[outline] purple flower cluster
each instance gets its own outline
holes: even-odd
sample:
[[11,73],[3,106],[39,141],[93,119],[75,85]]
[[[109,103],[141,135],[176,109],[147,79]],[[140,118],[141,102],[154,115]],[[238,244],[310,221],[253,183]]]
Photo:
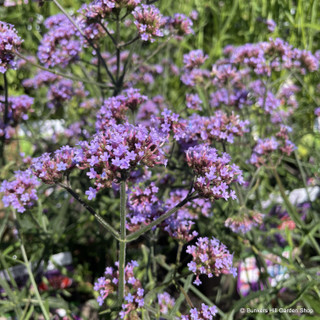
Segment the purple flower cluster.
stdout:
[[14,61],[15,54],[15,50],[19,50],[22,42],[21,38],[17,34],[17,32],[13,25],[0,21],[0,73],[5,73],[9,68],[16,69],[16,64]]
[[31,207],[38,198],[37,196],[36,189],[40,183],[37,178],[33,175],[31,170],[24,171],[16,171],[14,175],[14,179],[10,182],[6,180],[3,181],[0,188],[0,192],[4,194],[2,200],[5,208],[11,206],[19,212],[21,213],[25,211],[27,207]]
[[6,123],[3,122],[5,110],[4,96],[0,96],[0,137],[3,136],[7,139],[11,138],[14,133],[14,128],[23,120],[28,120],[28,113],[33,112],[32,106],[34,99],[26,95],[19,96],[12,96],[8,98],[8,106]]
[[203,117],[195,115],[189,119],[188,124],[188,130],[190,131],[189,138],[195,140],[200,139],[210,144],[214,141],[226,141],[230,143],[234,143],[234,136],[243,136],[244,133],[248,131],[247,127],[249,123],[249,120],[242,121],[238,115],[236,115],[232,112],[230,116],[225,113],[221,111],[217,111],[213,116],[209,117]]
[[158,9],[153,5],[146,5],[142,4],[134,9],[132,13],[135,19],[134,23],[137,28],[141,38],[144,41],[148,41],[153,42],[155,41],[154,37],[162,37],[163,33],[162,28],[165,22],[165,20]]
[[183,36],[195,33],[194,32],[192,28],[193,24],[193,23],[191,19],[183,14],[179,13],[177,13],[172,17],[168,17],[166,23],[169,28],[172,32],[176,33],[178,39],[182,39],[182,35]]
[[286,126],[282,125],[279,132],[276,134],[276,138],[274,137],[263,139],[259,139],[256,145],[253,150],[253,152],[250,159],[250,163],[254,164],[255,166],[259,167],[266,164],[270,159],[272,155],[276,153],[277,150],[280,151],[280,154],[285,154],[289,156],[296,148],[296,147],[289,139],[288,133],[291,131],[291,128]]
[[175,303],[175,299],[172,297],[171,297],[169,293],[165,292],[164,292],[157,295],[158,303],[161,315],[162,314],[168,314],[173,307]]
[[77,157],[78,167],[81,169],[89,169],[88,176],[93,179],[97,190],[106,187],[111,187],[112,182],[118,182],[127,177],[130,172],[136,169],[140,166],[152,167],[156,165],[166,164],[165,156],[161,147],[165,143],[165,139],[158,134],[157,131],[151,128],[150,130],[140,125],[136,126],[127,123],[123,125],[115,125],[111,127],[106,127],[105,130],[95,135],[90,142],[79,142],[80,148]]
[[105,22],[102,20],[109,16],[112,12],[122,10],[120,9],[125,8],[129,11],[131,11],[140,4],[141,0],[95,0],[89,4],[83,5],[79,11],[82,16],[86,18],[86,23],[88,24],[98,22]]
[[44,36],[38,49],[38,57],[41,62],[47,67],[53,67],[57,65],[62,65],[60,66],[65,67],[71,62],[77,60],[82,49],[81,42],[76,35],[76,30],[74,26],[64,14],[59,14],[49,17],[45,22],[46,28],[50,30]]
[[105,100],[103,105],[97,113],[96,128],[99,131],[103,131],[106,127],[114,124],[118,124],[126,120],[127,120],[126,113],[130,108],[134,112],[137,110],[140,104],[147,100],[147,97],[140,94],[140,89],[129,88],[131,89],[124,90],[123,94],[113,97],[111,97]]
[[270,76],[272,71],[279,71],[283,69],[292,70],[292,69],[304,74],[315,71],[319,68],[319,60],[311,52],[294,48],[290,45],[281,39],[277,38],[278,39],[270,39],[269,42],[262,42],[255,44],[251,44],[249,43],[239,47],[231,49],[231,55],[230,62],[236,64],[240,64],[248,67],[254,71],[258,75],[265,75]]
[[229,165],[230,157],[227,153],[223,153],[221,157],[218,156],[217,150],[204,144],[191,147],[186,151],[186,157],[188,165],[192,168],[196,176],[194,187],[201,197],[207,198],[213,201],[216,199],[223,198],[227,201],[230,197],[233,199],[237,199],[234,191],[229,189],[229,185],[233,182],[243,183],[242,172],[235,164]]
[[61,181],[65,173],[75,168],[76,164],[76,156],[77,150],[68,146],[64,146],[59,149],[55,151],[53,155],[46,153],[37,158],[34,158],[32,163],[31,168],[34,174],[46,184],[54,184]]
[[211,73],[207,70],[203,70],[199,68],[204,64],[204,63],[208,57],[207,55],[204,55],[203,51],[199,49],[200,50],[195,50],[191,51],[187,54],[184,55],[183,62],[184,64],[183,73],[181,77],[181,81],[186,85],[188,86],[192,86],[192,87],[196,85],[196,83],[201,83],[204,79],[209,78],[210,74]]
[[239,215],[228,218],[225,222],[225,226],[230,228],[233,232],[238,233],[242,233],[244,234],[248,232],[254,227],[256,227],[262,224],[264,215],[258,212],[254,211],[249,211],[251,212],[240,213]]
[[52,84],[49,88],[47,94],[48,103],[47,104],[50,109],[53,109],[54,107],[58,107],[62,105],[62,103],[70,100],[74,97],[77,97],[82,98],[86,97],[87,93],[84,88],[83,83],[79,82],[74,82],[71,80],[66,79],[62,79]]
[[177,141],[185,137],[186,134],[185,125],[182,121],[179,121],[179,115],[174,113],[170,110],[166,108],[161,113],[161,117],[152,117],[151,119],[152,125],[156,127],[158,129],[159,133],[165,137],[167,137],[172,134]]
[[32,88],[37,89],[45,85],[47,85],[55,82],[57,80],[62,78],[48,71],[44,71],[40,70],[33,78],[23,80],[22,85],[27,88]]
[[188,263],[188,269],[196,275],[196,280],[193,282],[197,285],[201,284],[199,277],[202,274],[206,274],[210,279],[213,275],[218,276],[221,274],[232,274],[235,278],[237,274],[237,269],[232,266],[233,254],[230,254],[225,245],[215,238],[209,239],[206,237],[199,237],[197,240],[196,245],[192,245],[188,246],[186,252],[192,255],[192,261]]
[[187,69],[192,69],[197,68],[203,65],[206,60],[207,60],[208,56],[204,54],[202,50],[198,49],[199,50],[194,50],[189,52],[189,53],[184,55],[183,58],[184,67]]
[[201,108],[202,100],[199,98],[198,94],[186,94],[186,104],[187,108],[195,110],[201,110]]
[[[198,236],[198,231],[190,231],[195,223],[193,220],[197,219],[198,217],[193,211],[190,207],[180,209],[174,214],[164,221],[161,226],[171,237],[180,241],[187,242],[191,241],[194,237]],[[188,193],[186,190],[176,190],[170,193],[169,197],[165,203],[165,205],[168,209],[176,206],[180,202],[185,199]],[[199,208],[201,212],[201,205]]]
[[[139,266],[136,261],[130,261],[125,267],[125,298],[124,296],[125,303],[122,304],[122,309],[119,314],[121,319],[135,319],[136,314],[138,310],[144,306],[144,297],[143,299],[144,292],[140,280],[137,279],[134,274],[134,268]],[[119,276],[118,267],[118,263],[116,263],[116,268],[108,267],[106,269],[103,277],[98,278],[94,285],[94,290],[98,292],[99,296],[97,300],[100,306],[102,305],[109,295],[117,292],[118,286],[118,281]]]
[[202,303],[201,308],[202,309],[192,308],[190,311],[189,315],[183,315],[178,319],[183,320],[212,320],[215,315],[216,315],[218,311],[216,306],[212,306],[210,307]]
[[265,23],[267,26],[267,27],[270,32],[274,32],[275,28],[276,30],[277,25],[275,21],[271,19],[267,19]]
[[127,229],[131,231],[137,230],[141,224],[147,225],[155,219],[164,212],[162,208],[161,203],[156,195],[160,189],[154,184],[156,183],[151,183],[148,187],[142,188],[138,186],[131,190],[128,199],[128,218]]

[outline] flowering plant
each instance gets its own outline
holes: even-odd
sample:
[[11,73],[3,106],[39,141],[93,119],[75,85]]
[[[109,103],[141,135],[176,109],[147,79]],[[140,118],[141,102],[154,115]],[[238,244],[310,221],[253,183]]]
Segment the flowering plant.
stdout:
[[[256,19],[262,29],[261,36],[239,41],[226,45],[231,36],[217,38],[216,49],[210,50],[206,43],[210,32],[215,32],[208,15],[216,9],[207,4],[208,11],[173,12],[158,1],[126,0],[93,0],[84,4],[74,0],[69,5],[54,0],[50,3],[12,4],[25,8],[31,16],[27,30],[18,21],[16,27],[7,22],[0,22],[0,70],[2,77],[0,104],[1,217],[0,238],[5,238],[4,253],[0,258],[5,273],[0,278],[1,310],[14,318],[55,319],[105,319],[233,319],[240,309],[256,302],[271,307],[278,306],[315,308],[320,290],[315,263],[320,253],[318,216],[318,155],[315,151],[319,144],[317,124],[320,113],[314,88],[318,75],[320,54],[303,49],[279,31],[283,29],[270,18]],[[41,276],[40,268],[50,268],[49,257],[57,250],[72,251],[76,269],[59,268],[69,283],[51,286]],[[260,270],[251,288],[240,288],[243,262],[252,256]],[[19,287],[9,267],[21,263],[29,280]],[[268,269],[271,256],[286,272],[282,279]],[[289,196],[292,189],[303,190],[306,198]],[[280,202],[281,214],[275,214],[272,206]],[[291,255],[285,257],[280,253],[287,244]],[[300,134],[307,140],[308,150],[303,149]],[[4,10],[13,10],[6,1]],[[241,297],[242,293],[251,291],[248,297]],[[86,305],[91,312],[85,314]]]

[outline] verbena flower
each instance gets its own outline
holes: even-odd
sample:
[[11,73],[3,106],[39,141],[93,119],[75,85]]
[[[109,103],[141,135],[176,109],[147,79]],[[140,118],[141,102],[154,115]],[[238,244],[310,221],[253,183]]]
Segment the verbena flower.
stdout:
[[233,255],[229,253],[226,246],[214,237],[212,239],[199,237],[197,240],[196,245],[192,245],[188,246],[186,252],[192,255],[192,261],[188,263],[188,269],[196,275],[196,280],[193,282],[197,285],[201,284],[199,277],[201,274],[205,274],[210,278],[214,276],[218,276],[222,274],[232,274],[235,278],[237,274],[237,269],[232,266]]
[[59,14],[49,17],[44,23],[46,27],[49,31],[45,34],[38,49],[38,57],[41,63],[42,63],[47,67],[53,67],[57,65],[62,65],[60,66],[65,67],[71,62],[77,60],[82,49],[81,42],[77,35],[77,31],[73,24],[69,20],[64,14]]
[[164,21],[163,17],[158,9],[153,5],[146,5],[142,4],[134,9],[132,13],[133,17],[135,18],[134,23],[137,28],[141,38],[144,41],[148,41],[153,42],[155,41],[154,37],[162,37],[163,33],[162,28],[165,21]]
[[151,118],[151,122],[153,127],[156,127],[160,134],[161,134],[165,137],[167,137],[171,135],[172,134],[177,141],[185,137],[186,134],[185,129],[185,123],[181,121],[179,121],[179,115],[174,113],[170,110],[166,108],[161,112],[161,117],[153,117]]
[[172,297],[171,297],[169,293],[165,292],[164,292],[157,295],[158,303],[161,315],[162,314],[167,314],[171,311],[175,304],[175,299]]
[[124,90],[122,95],[120,95],[106,99],[97,114],[96,127],[98,131],[104,130],[108,126],[115,124],[118,124],[128,119],[127,118],[126,113],[130,108],[134,113],[142,103],[147,100],[147,97],[140,94],[140,89],[129,88],[131,89]]
[[107,187],[111,187],[112,182],[117,182],[128,177],[130,172],[137,169],[142,166],[153,167],[156,165],[166,164],[166,159],[162,147],[165,142],[164,138],[158,134],[156,130],[151,128],[150,130],[140,125],[136,126],[127,123],[122,125],[114,125],[111,127],[106,127],[105,130],[95,135],[90,142],[79,142],[80,149],[77,155],[78,165],[79,169],[90,169],[90,178],[93,179],[97,190]]
[[19,50],[22,42],[21,38],[17,34],[17,32],[13,25],[0,21],[0,72],[5,73],[9,69],[16,69],[16,64],[14,60],[15,54],[15,50]]
[[253,150],[253,152],[250,159],[250,163],[255,165],[255,166],[259,167],[268,163],[272,156],[277,153],[281,155],[285,154],[289,156],[296,148],[296,147],[289,139],[288,133],[292,130],[291,128],[286,126],[282,125],[279,132],[276,135],[276,137],[267,138],[263,139],[259,139],[256,145]]
[[[4,100],[6,99],[2,96],[0,96],[0,137],[3,136],[7,139],[11,138],[15,132],[14,128],[21,122],[29,119],[28,113],[35,111],[32,109],[33,101],[35,100],[27,95],[22,95],[20,96],[10,96],[8,99],[8,106],[7,110],[6,119],[4,119],[5,114],[5,105]],[[7,122],[5,124],[4,120]]]
[[275,29],[277,25],[275,21],[271,19],[267,19],[265,23],[266,23],[267,27],[270,32],[274,32]]
[[27,208],[32,206],[38,198],[37,193],[37,188],[40,184],[37,178],[33,175],[31,170],[24,171],[15,171],[14,179],[11,181],[4,180],[1,185],[0,192],[3,193],[2,200],[5,208],[11,206],[19,212],[24,212]]
[[47,98],[48,102],[47,104],[50,109],[61,106],[63,102],[69,101],[70,100],[74,97],[84,98],[89,93],[87,92],[86,92],[84,88],[83,83],[79,82],[73,82],[72,80],[66,79],[62,79],[58,81],[51,84],[48,90],[47,94]]
[[[125,267],[125,287],[124,302],[122,305],[122,309],[118,315],[123,319],[132,319],[137,315],[137,311],[144,306],[144,290],[142,287],[140,280],[137,279],[134,274],[134,268],[138,266],[138,263],[135,261],[130,261]],[[118,267],[118,263],[116,263],[116,268],[111,267],[107,267],[103,277],[100,277],[94,285],[94,290],[98,292],[99,296],[97,300],[100,306],[103,304],[110,294],[117,293],[118,288],[119,274]]]
[[189,148],[186,152],[187,163],[194,171],[196,178],[194,185],[194,187],[201,197],[207,198],[212,201],[216,199],[223,198],[227,201],[230,197],[233,199],[237,199],[234,191],[229,189],[229,185],[233,182],[243,183],[242,172],[235,164],[229,165],[230,157],[227,153],[223,153],[221,157],[218,156],[217,150],[206,145],[197,145],[197,146]]
[[183,56],[183,60],[184,66],[186,69],[190,69],[197,68],[203,65],[203,63],[207,60],[208,56],[209,55],[205,55],[202,50],[198,49],[199,50],[193,50]]
[[202,302],[201,309],[193,308],[190,311],[188,315],[183,315],[178,319],[185,320],[212,320],[215,315],[216,315],[218,311],[216,306],[209,307],[203,303]]
[[172,31],[176,33],[178,39],[182,39],[182,36],[192,34],[194,33],[194,30],[192,29],[193,23],[191,19],[183,14],[179,13],[175,13],[173,17],[168,17],[167,20],[167,24]]
[[186,94],[186,106],[190,109],[197,110],[201,110],[201,107],[202,101],[199,97],[198,94]]
[[262,224],[263,219],[264,215],[258,212],[254,211],[248,211],[250,212],[240,213],[235,216],[228,218],[225,222],[225,226],[230,228],[233,232],[238,233],[242,233],[244,234],[248,232],[254,227],[256,227]]
[[48,71],[45,71],[41,70],[32,78],[23,80],[22,85],[27,88],[32,88],[37,89],[45,85],[47,85],[55,82],[57,80],[62,78]]
[[248,128],[249,120],[242,121],[239,116],[234,114],[233,112],[229,115],[219,110],[214,113],[212,117],[203,117],[196,115],[192,116],[187,122],[188,134],[189,139],[206,141],[210,144],[215,141],[226,141],[233,144],[235,136],[243,136],[244,133],[248,132]]
[[31,168],[34,174],[46,184],[54,184],[61,181],[66,172],[69,172],[76,167],[77,162],[76,157],[76,149],[68,146],[64,146],[57,150],[51,155],[49,153],[45,153],[38,158],[34,158]]

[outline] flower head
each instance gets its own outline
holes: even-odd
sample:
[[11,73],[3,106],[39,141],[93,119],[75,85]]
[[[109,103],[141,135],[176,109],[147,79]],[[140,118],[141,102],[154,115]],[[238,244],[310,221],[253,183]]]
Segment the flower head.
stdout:
[[5,73],[9,69],[16,69],[16,64],[14,61],[15,53],[14,55],[15,50],[19,50],[22,42],[21,38],[17,34],[17,32],[13,25],[0,21],[0,72]]
[[2,200],[5,207],[11,206],[19,212],[23,213],[26,209],[26,207],[31,207],[35,202],[38,198],[37,196],[36,189],[40,183],[37,178],[33,175],[31,170],[27,170],[25,171],[16,171],[14,175],[14,179],[11,181],[4,180],[0,187],[0,193],[4,193],[3,194]]
[[197,239],[196,245],[188,246],[186,252],[192,255],[192,261],[188,263],[188,267],[191,272],[195,273],[196,277],[195,283],[200,285],[199,275],[204,274],[208,276],[208,277],[212,277],[213,275],[218,276],[221,274],[232,274],[235,278],[236,274],[236,269],[232,265],[233,255],[229,253],[226,246],[220,242],[220,241],[213,237],[210,239],[206,237],[201,237]]

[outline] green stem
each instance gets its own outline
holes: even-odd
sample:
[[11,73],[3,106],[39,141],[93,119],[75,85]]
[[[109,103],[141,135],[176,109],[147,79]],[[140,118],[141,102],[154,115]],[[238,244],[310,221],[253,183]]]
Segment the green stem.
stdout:
[[108,85],[98,82],[88,80],[84,78],[80,78],[62,73],[55,70],[44,67],[27,59],[26,57],[19,53],[20,52],[15,51],[15,55],[16,55],[25,61],[29,64],[37,68],[51,73],[71,80],[78,81],[90,84],[99,86],[105,88],[113,88],[113,86]]
[[58,184],[58,185],[65,189],[68,193],[74,197],[85,209],[89,211],[102,226],[106,229],[111,232],[114,237],[118,240],[119,240],[119,233],[107,222],[103,219],[103,217],[98,214],[92,207],[82,200],[78,194],[69,187],[61,183]]
[[119,248],[120,246],[119,256],[119,273],[118,300],[120,307],[123,301],[125,290],[125,271],[126,249],[126,183],[125,181],[121,181],[120,186],[120,241]]
[[[4,130],[6,130],[6,126],[8,121],[9,103],[8,100],[8,84],[6,72],[3,74],[4,84],[4,114],[3,118]],[[1,138],[1,151],[0,149],[1,157],[1,165],[3,165],[4,166],[6,162],[4,148],[5,150],[5,142],[6,138],[5,137],[5,132]]]
[[193,199],[194,199],[191,194],[189,197],[187,197],[178,204],[173,208],[168,211],[157,219],[153,221],[148,225],[139,229],[139,230],[127,236],[126,240],[129,242],[133,241],[137,239],[142,235],[153,228],[155,226],[159,224],[168,218],[178,210],[182,207],[189,201]]
[[[19,233],[18,224],[16,223],[19,237],[20,239],[20,247],[22,254],[23,259],[25,263],[26,268],[31,281],[32,286],[38,301],[44,317],[46,320],[50,320],[50,317],[44,305],[41,297],[31,269],[29,260],[28,259],[25,249],[22,239],[21,235]],[[15,222],[17,222],[17,219],[15,211],[13,211],[13,218]]]
[[293,206],[290,202],[285,191],[285,189],[283,185],[280,177],[278,173],[276,168],[273,168],[273,173],[276,179],[277,183],[279,187],[280,193],[284,201],[290,216],[297,225],[301,227],[303,226],[303,224],[301,220],[299,215]]

